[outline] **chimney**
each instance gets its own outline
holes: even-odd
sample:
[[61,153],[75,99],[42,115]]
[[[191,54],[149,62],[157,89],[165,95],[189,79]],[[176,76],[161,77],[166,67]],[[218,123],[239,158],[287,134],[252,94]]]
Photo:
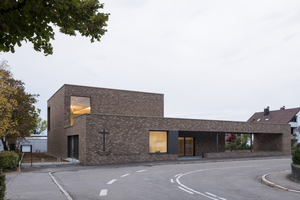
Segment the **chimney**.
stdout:
[[285,110],[285,106],[284,106],[279,109],[281,110]]
[[264,116],[267,116],[269,113],[269,106],[266,106],[268,107],[264,109]]

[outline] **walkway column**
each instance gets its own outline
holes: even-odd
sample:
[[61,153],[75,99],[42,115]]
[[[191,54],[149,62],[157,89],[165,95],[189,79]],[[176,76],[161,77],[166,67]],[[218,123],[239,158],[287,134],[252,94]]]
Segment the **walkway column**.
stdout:
[[250,135],[250,139],[251,149],[251,153],[252,151],[252,132]]
[[236,136],[236,140],[235,151],[237,151],[237,134],[235,134]]
[[216,152],[218,152],[218,133],[216,133]]

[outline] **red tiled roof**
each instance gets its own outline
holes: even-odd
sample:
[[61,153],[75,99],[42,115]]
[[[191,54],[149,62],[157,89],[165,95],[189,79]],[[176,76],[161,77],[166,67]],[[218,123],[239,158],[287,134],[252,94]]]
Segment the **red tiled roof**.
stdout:
[[[285,109],[281,110],[269,111],[268,115],[264,116],[264,112],[257,112],[252,115],[248,120],[247,122],[262,122],[275,123],[279,123],[288,124],[291,120],[300,110],[300,108],[294,108],[290,109]],[[269,120],[265,120],[268,118],[270,118]],[[258,121],[256,120],[261,119]]]

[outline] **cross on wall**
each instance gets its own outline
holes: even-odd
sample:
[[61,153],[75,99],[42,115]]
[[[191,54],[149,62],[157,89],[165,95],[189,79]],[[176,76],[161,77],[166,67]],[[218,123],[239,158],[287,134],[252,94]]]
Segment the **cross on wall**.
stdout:
[[103,152],[105,152],[105,134],[109,134],[109,132],[105,132],[105,129],[103,129],[103,132],[99,132],[99,134],[103,134]]

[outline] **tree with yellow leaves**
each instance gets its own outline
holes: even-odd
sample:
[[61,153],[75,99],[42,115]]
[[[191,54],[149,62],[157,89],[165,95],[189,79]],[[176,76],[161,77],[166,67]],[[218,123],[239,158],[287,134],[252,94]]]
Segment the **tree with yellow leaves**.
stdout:
[[36,97],[39,95],[33,95],[25,92],[24,82],[14,79],[7,63],[7,61],[2,61],[0,64],[0,139],[2,142],[4,150],[15,150],[17,144],[17,140],[27,137],[31,135],[30,131],[35,128],[40,110],[35,108],[34,104],[37,102]]

